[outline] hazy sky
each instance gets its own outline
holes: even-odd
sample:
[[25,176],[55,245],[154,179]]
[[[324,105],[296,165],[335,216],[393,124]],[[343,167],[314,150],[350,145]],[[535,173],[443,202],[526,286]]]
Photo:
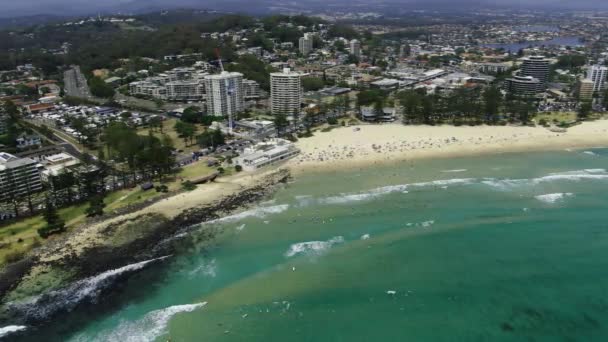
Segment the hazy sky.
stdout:
[[[285,0],[281,1],[273,0],[230,0],[226,1],[212,0],[0,0],[0,17],[48,13],[55,14],[74,14],[93,13],[103,9],[114,10],[121,8],[131,9],[144,8],[148,5],[165,5],[169,7],[183,6],[187,7],[216,8],[217,4],[238,3],[234,10],[243,10],[252,9],[261,3],[278,3],[282,2],[302,5],[306,2],[313,2],[318,4],[320,0]],[[520,7],[539,6],[546,6],[550,8],[608,9],[608,1],[604,0],[378,0],[379,2],[402,3],[417,6],[423,6],[427,4],[440,2],[456,6],[461,3],[465,3],[469,5],[480,4]],[[328,0],[329,3],[344,2],[345,6],[353,2],[348,0]],[[355,1],[361,2],[373,7],[375,0]]]

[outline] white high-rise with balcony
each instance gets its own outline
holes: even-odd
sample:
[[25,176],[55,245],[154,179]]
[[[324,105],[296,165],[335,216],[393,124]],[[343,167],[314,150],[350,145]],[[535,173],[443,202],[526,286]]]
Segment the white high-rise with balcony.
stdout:
[[210,75],[205,77],[205,85],[207,100],[207,111],[209,115],[224,116],[228,117],[244,110],[243,75],[241,73],[225,71],[216,75]]
[[608,76],[608,67],[599,65],[593,65],[588,67],[587,72],[587,79],[593,81],[593,92],[601,92],[605,90],[606,80]]
[[271,112],[273,115],[280,114],[290,115],[299,114],[302,100],[302,89],[301,80],[302,74],[291,71],[288,67],[281,72],[271,73],[270,77],[271,83]]

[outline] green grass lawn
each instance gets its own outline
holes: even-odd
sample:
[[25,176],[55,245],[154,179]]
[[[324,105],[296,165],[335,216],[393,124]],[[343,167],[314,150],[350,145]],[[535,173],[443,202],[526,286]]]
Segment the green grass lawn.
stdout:
[[[5,261],[7,255],[18,253],[26,252],[30,250],[37,244],[43,242],[43,239],[39,238],[37,230],[45,226],[46,223],[41,214],[36,216],[19,221],[4,227],[0,228],[0,241],[3,246],[0,249],[0,264]],[[83,203],[58,210],[60,216],[66,223],[68,229],[72,228],[84,221],[85,217],[84,213],[89,204]]]
[[184,166],[177,176],[185,179],[193,179],[208,175],[216,171],[216,168],[208,167],[205,161],[196,162],[190,165]]
[[[41,214],[22,220],[0,228],[0,265],[5,262],[7,255],[27,252],[40,243],[45,241],[38,236],[37,230],[45,226],[46,223]],[[105,197],[104,201],[106,205],[105,212],[108,213],[126,206],[143,202],[163,195],[164,194],[153,189],[145,191],[138,187],[130,189],[124,189],[110,193]],[[208,175],[216,171],[216,169],[207,166],[205,160],[183,167],[175,179],[165,183],[170,191],[174,191],[181,188],[181,179],[193,179]],[[63,208],[58,211],[60,216],[66,223],[68,230],[73,228],[85,222],[86,218],[85,211],[90,204],[84,203]],[[226,173],[231,174],[233,168],[228,168]],[[155,185],[161,184],[155,181]]]
[[[168,135],[171,139],[175,148],[179,150],[190,151],[194,151],[200,149],[195,141],[193,145],[186,145],[185,141],[177,135],[179,134],[174,130],[175,123],[179,120],[175,118],[164,120],[163,125],[163,133],[157,130],[153,132],[153,135],[161,139],[163,135]],[[147,136],[150,129],[146,127],[142,127],[137,130],[137,134]],[[203,132],[203,125],[196,125],[197,129],[197,135]]]
[[577,121],[577,116],[575,112],[550,112],[546,113],[538,113],[535,118],[536,123],[543,119],[550,124],[558,124],[562,122],[570,123]]

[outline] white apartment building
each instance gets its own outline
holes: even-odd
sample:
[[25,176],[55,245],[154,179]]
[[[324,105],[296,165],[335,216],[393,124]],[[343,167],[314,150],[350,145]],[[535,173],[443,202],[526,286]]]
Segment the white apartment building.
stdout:
[[608,76],[608,67],[599,65],[593,65],[588,67],[587,72],[587,79],[593,81],[593,92],[602,92],[605,88],[606,80]]
[[244,107],[243,76],[241,73],[224,71],[221,74],[205,76],[205,87],[207,94],[207,111],[209,115],[224,116],[230,116],[242,111]]
[[5,201],[37,192],[42,191],[42,186],[40,174],[37,166],[37,162],[29,158],[19,158],[6,152],[0,152],[0,200]]
[[281,72],[271,73],[270,77],[271,85],[271,113],[274,115],[278,114],[293,115],[300,113],[303,92],[302,89],[301,81],[302,73],[294,72],[287,68],[286,68]]
[[299,50],[302,54],[303,55],[308,55],[313,49],[313,35],[310,33],[305,33],[304,36],[299,39]]
[[204,88],[204,83],[202,83],[198,80],[192,80],[188,81],[178,81],[170,82],[166,84],[166,95],[167,99],[177,101],[187,101],[192,100],[194,101],[202,99],[205,93]]
[[205,64],[201,64],[201,68],[184,67],[176,68],[153,77],[149,77],[144,80],[133,82],[129,84],[129,90],[132,95],[143,95],[165,100],[183,101],[187,101],[191,100],[196,101],[204,99],[205,94],[204,79],[208,74],[206,71]]

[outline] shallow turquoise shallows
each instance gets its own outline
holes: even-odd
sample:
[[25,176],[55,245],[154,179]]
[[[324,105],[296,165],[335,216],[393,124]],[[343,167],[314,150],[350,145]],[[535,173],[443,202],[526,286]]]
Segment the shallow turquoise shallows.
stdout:
[[121,303],[104,313],[52,332],[62,339],[77,341],[509,341],[608,341],[608,166],[608,149],[519,154],[407,162],[386,166],[300,176],[269,200],[243,212],[196,229],[223,228],[212,246],[195,243],[164,265],[153,264],[134,276],[114,298]]

